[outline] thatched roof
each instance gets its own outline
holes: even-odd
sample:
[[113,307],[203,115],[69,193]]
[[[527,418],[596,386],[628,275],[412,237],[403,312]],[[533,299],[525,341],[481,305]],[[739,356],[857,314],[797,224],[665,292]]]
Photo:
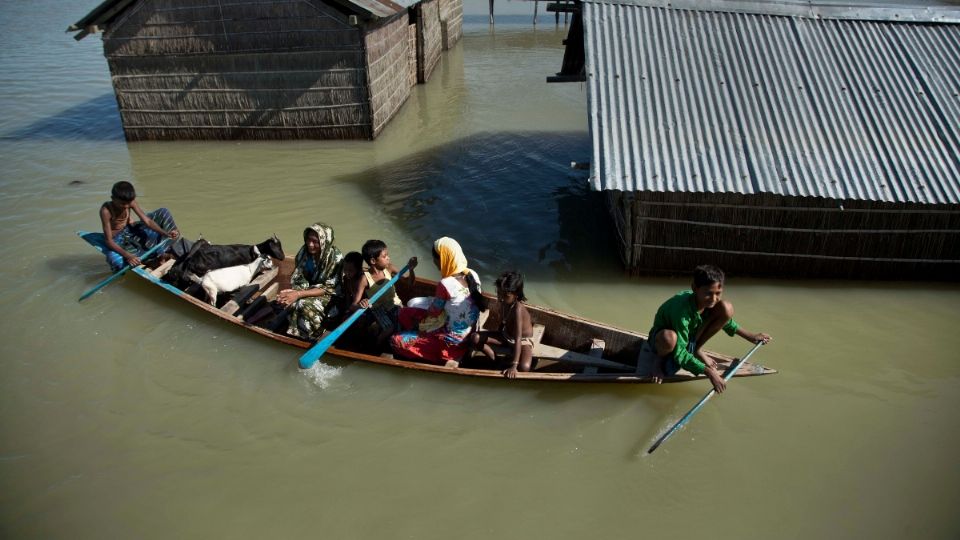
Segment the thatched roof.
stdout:
[[[82,18],[67,28],[67,32],[80,32],[74,37],[79,40],[90,33],[105,30],[129,8],[134,6],[139,0],[105,0]],[[325,3],[341,9],[346,13],[357,16],[365,20],[391,17],[417,2],[412,0],[330,0],[326,2],[322,0],[305,0],[309,2]]]

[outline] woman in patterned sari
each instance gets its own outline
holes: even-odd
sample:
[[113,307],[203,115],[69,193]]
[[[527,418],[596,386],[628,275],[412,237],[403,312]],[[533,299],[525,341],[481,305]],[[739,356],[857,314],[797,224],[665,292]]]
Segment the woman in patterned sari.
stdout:
[[297,254],[295,260],[295,269],[291,276],[291,289],[285,289],[278,294],[278,301],[290,310],[288,334],[315,341],[322,334],[327,304],[339,290],[343,255],[337,247],[333,245],[334,235],[332,228],[327,225],[317,222],[303,231],[304,245]]
[[481,295],[478,275],[468,268],[466,259],[459,244],[453,238],[443,237],[434,242],[433,259],[440,271],[442,278],[427,309],[412,307],[401,308],[399,315],[399,326],[405,330],[391,337],[392,348],[398,356],[455,367],[468,348],[467,336],[473,331],[479,317],[480,312],[487,309],[487,300]]

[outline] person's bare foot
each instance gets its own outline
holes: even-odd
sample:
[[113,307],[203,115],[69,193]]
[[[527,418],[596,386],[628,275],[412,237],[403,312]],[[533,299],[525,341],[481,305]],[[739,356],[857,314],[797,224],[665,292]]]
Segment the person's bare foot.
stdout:
[[652,371],[652,381],[656,384],[661,384],[663,381],[665,375],[662,364],[663,360],[659,358],[653,362]]
[[448,360],[445,364],[444,368],[445,367],[450,368],[456,368],[459,366],[459,362],[454,360]]

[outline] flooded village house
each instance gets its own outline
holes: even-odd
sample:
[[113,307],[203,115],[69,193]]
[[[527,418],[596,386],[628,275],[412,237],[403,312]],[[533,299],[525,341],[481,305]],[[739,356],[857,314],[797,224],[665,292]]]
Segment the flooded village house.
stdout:
[[377,136],[408,99],[413,85],[427,82],[445,50],[453,46],[462,36],[462,0],[427,0],[399,3],[388,0],[232,0],[226,3],[185,0],[106,0],[67,30],[76,32],[76,40],[100,31],[126,138],[132,140],[238,139],[371,139]]
[[686,273],[697,264],[712,262],[736,274],[807,277],[958,280],[960,269],[960,10],[955,3],[932,1],[846,3],[807,1],[583,0],[572,6],[552,6],[573,11],[562,68],[550,82],[582,81],[586,89],[592,150],[589,187],[605,193],[626,268],[633,273]]

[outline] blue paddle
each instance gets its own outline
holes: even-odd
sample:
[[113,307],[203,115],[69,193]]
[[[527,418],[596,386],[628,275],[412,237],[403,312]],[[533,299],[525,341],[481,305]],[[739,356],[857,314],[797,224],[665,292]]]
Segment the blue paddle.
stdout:
[[[83,294],[77,301],[82,301],[106,286],[124,274],[133,267],[127,263],[122,269],[96,285]],[[139,256],[141,261],[147,258],[156,251],[167,244],[171,239],[167,238],[162,241]]]
[[[302,355],[299,360],[299,365],[300,369],[308,369],[312,367],[335,341],[365,312],[367,308],[361,308],[356,311],[338,327],[325,336]],[[408,271],[410,265],[406,265],[382,287],[368,300],[371,306],[389,289],[393,286],[402,275]]]
[[[699,402],[665,433],[651,446],[647,453],[651,454],[667,439],[690,419],[716,392],[712,387],[711,389]],[[755,345],[749,352],[734,365],[729,370],[724,376],[724,381],[729,381],[736,372],[759,347],[765,344],[761,341]]]

